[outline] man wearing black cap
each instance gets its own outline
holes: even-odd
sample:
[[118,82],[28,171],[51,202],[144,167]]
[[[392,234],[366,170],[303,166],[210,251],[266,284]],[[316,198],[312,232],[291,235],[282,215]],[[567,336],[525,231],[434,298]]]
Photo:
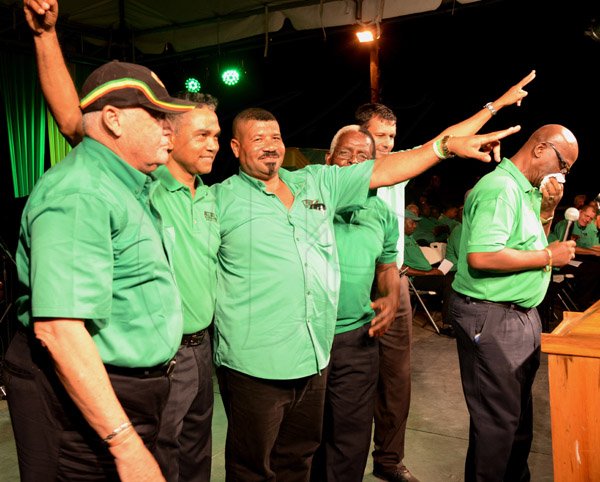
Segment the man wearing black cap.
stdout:
[[[210,95],[199,93],[185,95],[196,107],[182,115],[169,116],[172,128],[170,153],[166,164],[152,173],[152,177],[159,181],[152,193],[152,204],[160,213],[163,230],[174,234],[171,262],[183,304],[183,336],[175,358],[176,364],[171,376],[170,392],[162,417],[154,454],[166,479],[170,482],[201,482],[210,480],[212,456],[212,419],[214,395],[212,383],[212,358],[211,341],[208,328],[212,321],[215,305],[216,277],[216,254],[220,244],[219,225],[214,206],[214,196],[208,186],[204,185],[199,175],[209,173],[219,148],[220,127],[216,112],[217,100]],[[83,131],[78,96],[60,51],[55,28],[58,7],[55,1],[49,1],[45,7],[32,0],[23,3],[27,20],[34,33],[39,74],[43,92],[63,134],[73,146],[81,141]],[[99,91],[83,99],[84,103],[90,102]]]
[[169,377],[182,334],[181,302],[169,262],[169,243],[163,237],[160,222],[148,200],[152,179],[146,175],[167,161],[171,130],[164,116],[192,110],[193,104],[170,97],[160,80],[149,69],[128,63],[110,62],[95,70],[84,83],[82,103],[84,139],[61,163],[53,167],[38,181],[23,212],[17,257],[21,294],[16,306],[22,327],[6,353],[5,366],[9,407],[18,451],[21,481],[87,480],[163,480],[158,465],[150,453],[156,439],[160,417],[169,392]]

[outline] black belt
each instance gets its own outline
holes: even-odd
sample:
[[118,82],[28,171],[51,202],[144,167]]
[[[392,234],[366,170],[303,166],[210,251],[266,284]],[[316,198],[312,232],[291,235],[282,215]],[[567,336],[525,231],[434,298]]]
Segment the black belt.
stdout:
[[204,329],[197,332],[190,334],[184,334],[182,337],[181,346],[191,347],[192,346],[197,346],[201,344],[206,334],[207,330],[208,329]]
[[481,303],[502,306],[502,307],[527,313],[533,308],[526,308],[514,303],[508,302],[502,302],[494,301],[482,300],[468,296],[462,294],[457,292],[457,295],[463,299],[468,303]]
[[139,367],[133,368],[117,366],[108,364],[104,364],[107,373],[138,378],[158,378],[171,375],[176,363],[174,359],[165,364],[163,364],[152,367]]

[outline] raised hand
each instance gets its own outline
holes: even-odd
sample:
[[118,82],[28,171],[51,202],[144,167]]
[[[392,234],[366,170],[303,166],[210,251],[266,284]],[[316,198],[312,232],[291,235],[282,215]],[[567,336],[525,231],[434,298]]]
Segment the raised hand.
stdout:
[[530,83],[536,76],[536,71],[532,70],[529,74],[519,81],[518,83],[514,85],[507,91],[496,101],[494,103],[497,107],[497,109],[510,105],[515,104],[520,107],[523,98],[527,96],[528,92],[523,89],[526,85]]
[[550,177],[546,183],[540,188],[542,196],[541,213],[553,213],[556,207],[562,199],[563,193],[563,185],[557,181],[555,177]]
[[41,35],[46,32],[54,30],[58,17],[58,5],[57,0],[24,0],[24,12],[27,23],[35,35]]
[[493,159],[490,154],[493,152],[494,157],[497,162],[501,161],[500,146],[500,140],[519,131],[522,127],[518,126],[514,126],[506,129],[486,134],[460,137],[450,137],[447,142],[448,149],[454,154],[460,157],[467,158],[472,158],[484,162],[489,162]]

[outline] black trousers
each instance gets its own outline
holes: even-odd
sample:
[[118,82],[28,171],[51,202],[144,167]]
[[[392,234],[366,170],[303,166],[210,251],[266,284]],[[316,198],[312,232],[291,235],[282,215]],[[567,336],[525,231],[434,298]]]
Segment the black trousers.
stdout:
[[155,455],[167,482],[208,482],[211,478],[212,446],[212,421],[214,394],[212,380],[213,367],[210,335],[206,332],[200,344],[193,346],[180,346],[175,358],[176,364],[171,377],[171,387],[167,403],[163,412]]
[[351,331],[335,335],[328,372],[322,443],[315,457],[311,479],[316,482],[362,482],[370,447],[379,365],[379,348],[378,339],[369,336],[370,323]]
[[[58,379],[46,350],[35,339],[17,331],[6,353],[4,369],[8,405],[17,449],[21,482],[83,481],[119,481],[113,457],[98,435],[87,423]],[[165,376],[154,378],[137,378],[123,375],[109,374],[109,378],[118,398],[134,427],[150,450],[154,449],[161,414],[169,393],[169,377]]]
[[524,311],[502,305],[472,301],[455,293],[450,296],[449,314],[455,330],[463,389],[470,417],[469,444],[465,465],[465,481],[495,482],[521,482],[531,480],[527,461],[533,437],[533,420],[532,387],[540,361],[540,345],[541,323],[536,308]]
[[312,458],[320,443],[321,436],[326,379],[326,372],[298,379],[288,380],[270,380],[253,377],[222,366],[217,369],[220,391],[228,421],[225,455],[226,482],[237,482],[305,482],[309,480]]
[[379,375],[374,416],[374,440],[373,462],[379,465],[385,470],[393,471],[403,461],[405,454],[405,437],[411,397],[411,363],[410,359],[412,340],[412,312],[407,276],[401,277],[400,304],[396,318],[388,330],[379,340]]

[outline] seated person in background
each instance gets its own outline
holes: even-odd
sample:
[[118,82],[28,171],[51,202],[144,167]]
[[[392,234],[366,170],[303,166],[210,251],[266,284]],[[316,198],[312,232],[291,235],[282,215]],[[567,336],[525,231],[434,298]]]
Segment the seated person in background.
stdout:
[[423,246],[429,246],[431,243],[436,242],[436,236],[439,224],[438,220],[439,214],[437,207],[430,205],[426,199],[422,199],[419,206],[420,214],[419,213],[420,219],[413,234],[413,238],[416,242],[416,244]]
[[[598,229],[595,222],[597,211],[596,207],[590,203],[580,208],[580,212],[578,221],[573,223],[572,231],[568,239],[576,240],[576,254],[600,255],[600,242],[598,236]],[[567,219],[564,219],[556,224],[552,232],[548,237],[549,241],[562,240],[568,223]]]
[[405,209],[406,209],[412,212],[413,212],[418,218],[420,214],[420,210],[417,204],[411,203],[412,204],[407,204]]
[[585,194],[579,194],[574,197],[573,203],[573,207],[580,209],[585,205],[587,204],[587,198]]
[[459,209],[457,205],[453,204],[446,204],[442,213],[438,218],[438,228],[436,232],[436,241],[441,242],[446,242],[450,234],[455,227],[461,223],[457,220],[458,216]]
[[[404,232],[404,266],[408,268],[407,274],[410,278],[415,288],[419,290],[434,291],[440,294],[445,292],[446,288],[446,273],[438,268],[432,266],[426,258],[413,236],[416,229],[422,218],[418,217],[413,211],[408,209],[409,205],[405,211]],[[439,308],[442,313],[442,319],[444,316],[443,303]],[[450,332],[445,334],[451,334]]]
[[[598,229],[595,223],[597,210],[594,202],[581,207],[578,221],[574,222],[569,239],[576,241],[575,256],[575,261],[561,268],[562,273],[574,274],[575,301],[579,310],[584,311],[600,298],[600,241],[598,235]],[[565,218],[557,224],[552,232],[548,237],[549,242],[563,239],[568,222]]]

